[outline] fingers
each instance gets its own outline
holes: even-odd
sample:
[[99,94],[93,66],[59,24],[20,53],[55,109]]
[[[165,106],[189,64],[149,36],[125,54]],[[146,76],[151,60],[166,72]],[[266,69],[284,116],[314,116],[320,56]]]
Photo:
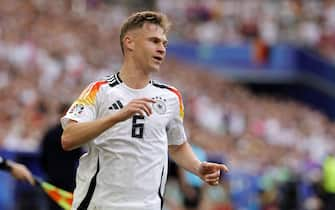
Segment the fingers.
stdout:
[[214,181],[218,178],[220,178],[220,171],[216,171],[210,174],[205,175],[205,179],[209,181]]
[[203,161],[202,166],[205,172],[207,171],[208,172],[217,170],[221,170],[226,173],[229,171],[228,167],[226,165],[222,164],[212,163],[208,162],[204,162]]
[[215,185],[219,184],[220,178],[220,176],[218,172],[217,172],[215,173],[214,173],[210,175],[205,176],[204,181],[210,185]]
[[215,186],[219,184],[219,180],[212,182],[208,182],[209,185]]
[[28,174],[23,174],[21,178],[20,179],[20,180],[29,182],[32,186],[33,184],[34,186],[35,182],[33,178],[30,173],[26,173]]
[[212,163],[208,162],[203,162],[204,163],[201,163],[202,173],[204,181],[210,185],[218,185],[219,183],[221,170],[225,173],[227,173],[229,170],[227,166],[223,164]]
[[226,173],[230,171],[229,170],[227,166],[223,164],[216,164],[218,168],[219,169]]
[[219,181],[220,177],[220,171],[216,171],[216,172],[209,174],[205,175],[205,181],[208,182],[214,182]]
[[137,102],[133,102],[135,103],[135,107],[137,108],[137,113],[138,113],[142,115],[147,114],[145,115],[149,116],[153,113],[152,112],[151,108],[148,103]]
[[23,181],[27,181],[28,182],[32,185],[36,184],[31,173],[24,165],[20,164],[13,164],[12,168],[12,172],[13,176],[19,180]]
[[25,177],[28,182],[32,185],[35,185],[35,181],[32,175],[29,171],[26,172],[28,172]]
[[149,103],[155,103],[156,101],[150,98],[142,98],[138,100],[143,100]]
[[132,114],[137,113],[141,115],[145,115],[150,116],[152,113],[152,109],[150,105],[151,103],[155,103],[156,102],[152,99],[148,98],[139,98],[141,99],[136,99],[131,101],[128,105],[129,108],[132,113]]

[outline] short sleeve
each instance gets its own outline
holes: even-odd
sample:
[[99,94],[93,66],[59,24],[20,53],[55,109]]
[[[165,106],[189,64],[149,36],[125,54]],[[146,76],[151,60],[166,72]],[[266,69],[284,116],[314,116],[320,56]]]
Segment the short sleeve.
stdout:
[[86,122],[94,120],[97,118],[97,114],[98,100],[101,90],[101,86],[106,83],[108,82],[105,81],[100,81],[92,83],[91,83],[81,94],[76,101],[73,102],[73,103],[65,115],[61,119],[61,123],[63,128],[65,127],[69,120],[73,120],[79,122]]
[[177,96],[172,105],[173,109],[172,116],[170,120],[167,125],[166,130],[167,131],[168,143],[170,145],[178,145],[183,144],[186,140],[186,136],[184,127],[183,122],[184,112],[184,108],[181,95],[179,91],[178,90],[174,88],[170,88],[171,91],[177,95],[175,96]]

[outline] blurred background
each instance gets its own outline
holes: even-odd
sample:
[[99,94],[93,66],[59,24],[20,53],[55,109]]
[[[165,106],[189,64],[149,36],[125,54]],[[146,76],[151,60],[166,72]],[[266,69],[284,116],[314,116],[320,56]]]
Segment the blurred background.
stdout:
[[[229,166],[230,172],[222,177],[222,183],[217,187],[208,187],[180,169],[172,161],[166,191],[165,210],[308,210],[335,209],[335,0],[122,0],[0,0],[0,154],[24,164],[35,174],[64,189],[73,190],[74,169],[81,151],[66,153],[60,149],[59,116],[90,82],[119,71],[122,59],[119,43],[119,28],[125,18],[134,11],[145,10],[157,10],[166,13],[172,21],[173,27],[169,34],[168,57],[156,79],[178,87],[183,95],[185,110],[185,124],[190,141],[200,159],[224,163]],[[0,172],[0,210],[23,209],[48,210],[50,205],[45,195],[38,189],[12,179],[8,174]]]

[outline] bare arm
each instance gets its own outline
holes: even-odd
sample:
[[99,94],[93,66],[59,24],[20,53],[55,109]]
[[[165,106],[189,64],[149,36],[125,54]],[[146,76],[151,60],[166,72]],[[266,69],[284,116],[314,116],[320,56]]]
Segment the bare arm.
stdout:
[[169,148],[169,154],[172,159],[180,166],[185,169],[199,176],[199,173],[198,173],[201,162],[196,156],[193,152],[191,147],[188,142],[186,142],[180,145],[170,145]]
[[132,116],[136,113],[143,115],[145,114],[149,116],[152,112],[151,108],[148,103],[154,103],[155,101],[151,99],[145,98],[140,99],[136,99],[132,100],[129,104],[119,111],[113,114],[93,121],[87,122],[82,122],[70,121],[64,129],[62,136],[62,146],[64,150],[71,150],[77,148],[90,141],[101,134],[103,132],[117,123],[126,120]]
[[72,150],[77,148],[93,139],[109,128],[113,126],[115,124],[120,121],[117,115],[112,115],[94,121],[78,123],[78,122],[71,120],[64,129],[62,136],[62,146],[64,150]]
[[193,152],[191,146],[186,142],[181,145],[175,145],[169,146],[169,152],[170,156],[178,165],[200,177],[203,181],[211,185],[216,185],[219,183],[220,173],[221,169],[224,173],[228,172],[228,168],[224,164],[220,164],[205,162],[200,162],[196,156]]

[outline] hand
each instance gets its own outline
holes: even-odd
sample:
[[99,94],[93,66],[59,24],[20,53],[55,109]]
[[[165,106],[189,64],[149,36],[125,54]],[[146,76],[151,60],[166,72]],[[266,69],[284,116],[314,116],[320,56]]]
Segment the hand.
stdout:
[[210,185],[218,185],[219,183],[221,169],[224,173],[227,173],[229,171],[226,165],[222,164],[213,163],[207,162],[202,162],[200,165],[199,169],[199,173],[200,177],[202,180]]
[[150,105],[150,103],[155,103],[155,100],[148,98],[142,98],[138,99],[134,99],[129,102],[123,109],[121,109],[119,114],[121,115],[122,120],[125,120],[131,117],[135,114],[145,115],[150,116],[152,113],[152,109]]
[[27,168],[27,167],[22,164],[11,162],[8,163],[11,168],[11,172],[12,176],[19,180],[23,181],[27,181],[28,182],[32,185],[36,184],[35,183],[34,179],[31,173]]

